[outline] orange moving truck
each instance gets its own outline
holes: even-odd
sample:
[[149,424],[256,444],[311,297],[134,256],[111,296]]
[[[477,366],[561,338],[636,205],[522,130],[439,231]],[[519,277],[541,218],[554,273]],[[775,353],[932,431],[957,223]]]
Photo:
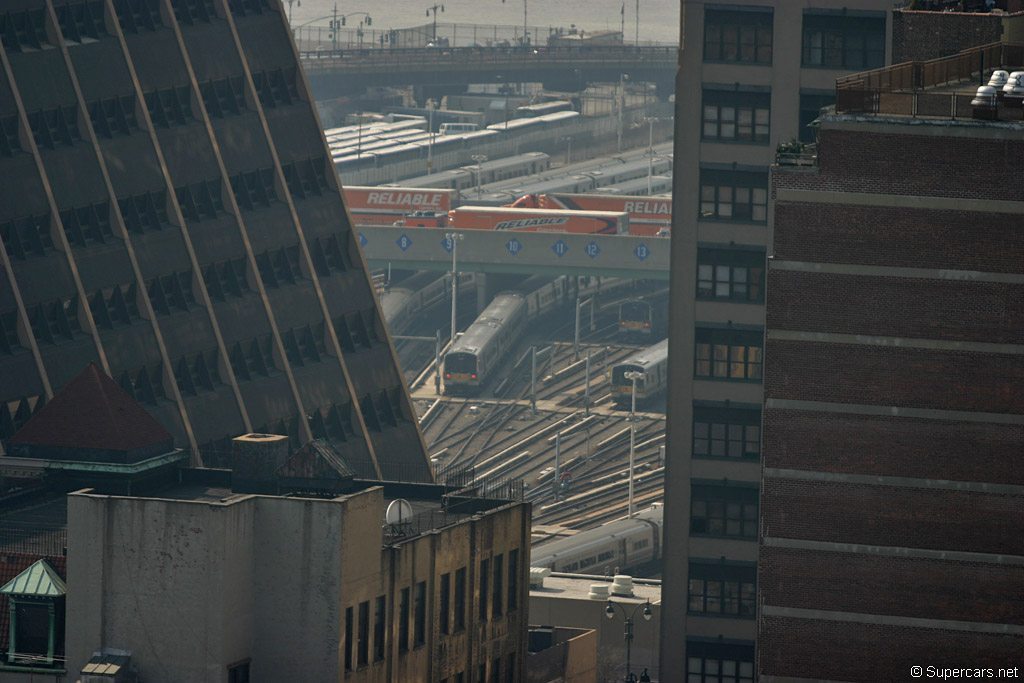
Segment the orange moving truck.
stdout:
[[629,216],[625,212],[595,211],[583,211],[464,206],[449,212],[449,226],[456,229],[503,230],[539,232],[552,232],[602,234],[629,234]]
[[667,234],[671,227],[672,207],[672,198],[636,195],[547,193],[525,195],[516,200],[510,207],[586,211],[601,211],[624,212],[629,214],[630,224],[629,234],[649,236]]
[[358,225],[393,225],[397,223],[413,227],[442,227],[446,224],[448,212],[459,203],[459,191],[451,189],[425,188],[344,186],[343,190],[346,205],[351,213],[353,221]]

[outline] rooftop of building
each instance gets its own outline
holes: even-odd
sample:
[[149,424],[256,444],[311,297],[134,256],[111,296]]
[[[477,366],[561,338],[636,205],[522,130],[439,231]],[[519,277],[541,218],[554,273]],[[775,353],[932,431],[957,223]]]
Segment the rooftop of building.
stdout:
[[1000,15],[1021,13],[1024,4],[1019,0],[905,0],[900,7],[896,7],[894,11],[905,12],[925,12],[949,14],[993,14]]
[[[530,587],[530,595],[534,597],[573,600],[591,600],[597,602],[604,602],[608,599],[604,596],[597,598],[591,597],[591,584],[603,583],[612,584],[614,577],[598,575],[552,573],[545,577],[543,587]],[[661,580],[633,578],[633,597],[613,596],[613,600],[627,602],[642,602],[649,601],[653,604],[661,604]]]
[[1004,93],[998,88],[980,102],[976,99],[979,87],[987,85],[994,72],[1000,70],[1010,73],[1024,70],[1024,44],[1000,42],[971,48],[953,55],[924,61],[911,61],[845,76],[837,80],[835,113],[839,115],[878,116],[919,120],[923,122],[969,121],[976,125],[1010,125],[1015,128],[1024,123],[1024,94]]

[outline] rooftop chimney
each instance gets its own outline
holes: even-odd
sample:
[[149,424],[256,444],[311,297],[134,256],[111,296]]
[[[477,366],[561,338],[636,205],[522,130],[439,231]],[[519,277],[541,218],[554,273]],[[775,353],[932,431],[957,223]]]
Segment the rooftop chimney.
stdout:
[[276,472],[287,460],[289,453],[288,437],[272,434],[250,433],[232,439],[232,489],[239,493],[277,493],[277,485]]

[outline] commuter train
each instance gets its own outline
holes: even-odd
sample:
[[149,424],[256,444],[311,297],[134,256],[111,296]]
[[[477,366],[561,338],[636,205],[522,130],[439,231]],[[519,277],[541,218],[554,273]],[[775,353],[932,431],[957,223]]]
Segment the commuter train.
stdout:
[[648,300],[640,298],[625,300],[619,305],[619,313],[618,332],[624,336],[631,336],[635,335],[649,338],[661,334],[665,315],[664,307],[658,306]]
[[481,314],[458,339],[444,358],[444,370],[445,392],[449,394],[462,393],[476,393],[489,377],[491,372],[505,357],[514,345],[527,321],[528,309],[526,298],[519,292],[506,292],[497,295]]
[[470,165],[398,181],[391,184],[396,186],[466,190],[477,186],[540,173],[550,166],[550,156],[541,152],[528,152],[522,154],[486,161],[478,165]]
[[582,531],[571,536],[545,541],[535,545],[531,550],[530,567],[547,568],[558,572],[606,575],[658,561],[661,557],[662,546],[663,508],[657,504],[649,508],[638,512],[633,517],[612,521],[593,529]]
[[[390,288],[381,295],[381,306],[384,319],[391,335],[400,335],[406,332],[415,318],[428,308],[448,299],[450,291],[450,278],[437,276],[431,272],[431,281],[421,287],[417,285],[416,276],[408,281],[409,285]],[[462,273],[459,278],[459,290],[473,290],[476,284],[473,273]]]
[[629,357],[611,367],[611,396],[618,405],[631,406],[633,381],[624,377],[627,372],[639,372],[644,376],[636,381],[636,403],[650,400],[666,390],[668,382],[668,340],[666,339]]
[[628,281],[602,281],[598,278],[583,278],[581,282],[575,276],[562,276],[539,287],[534,285],[540,278],[531,278],[521,285],[520,291],[501,293],[494,300],[456,341],[444,358],[445,392],[451,394],[476,394],[485,385],[525,331],[528,322],[582,296],[626,286]]

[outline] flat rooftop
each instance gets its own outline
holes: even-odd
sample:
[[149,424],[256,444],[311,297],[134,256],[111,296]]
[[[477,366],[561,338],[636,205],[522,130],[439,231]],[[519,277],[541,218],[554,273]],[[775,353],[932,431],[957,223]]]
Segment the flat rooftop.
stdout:
[[[589,597],[590,585],[596,583],[606,583],[610,586],[613,578],[597,575],[586,575],[553,573],[544,579],[544,588],[530,588],[530,596],[557,599],[580,600],[591,600],[595,602],[605,602],[604,598],[597,600]],[[629,598],[616,596],[611,597],[616,601],[641,603],[648,600],[654,604],[661,604],[661,582],[656,580],[634,578],[633,585],[633,597]]]
[[924,61],[912,61],[846,76],[836,81],[836,115],[881,116],[930,120],[969,120],[981,125],[1024,122],[1024,97],[998,97],[995,107],[979,107],[972,104],[978,87],[987,84],[992,72],[999,69],[1011,72],[1024,70],[1024,44],[1006,43],[994,43],[969,49],[951,56]]

